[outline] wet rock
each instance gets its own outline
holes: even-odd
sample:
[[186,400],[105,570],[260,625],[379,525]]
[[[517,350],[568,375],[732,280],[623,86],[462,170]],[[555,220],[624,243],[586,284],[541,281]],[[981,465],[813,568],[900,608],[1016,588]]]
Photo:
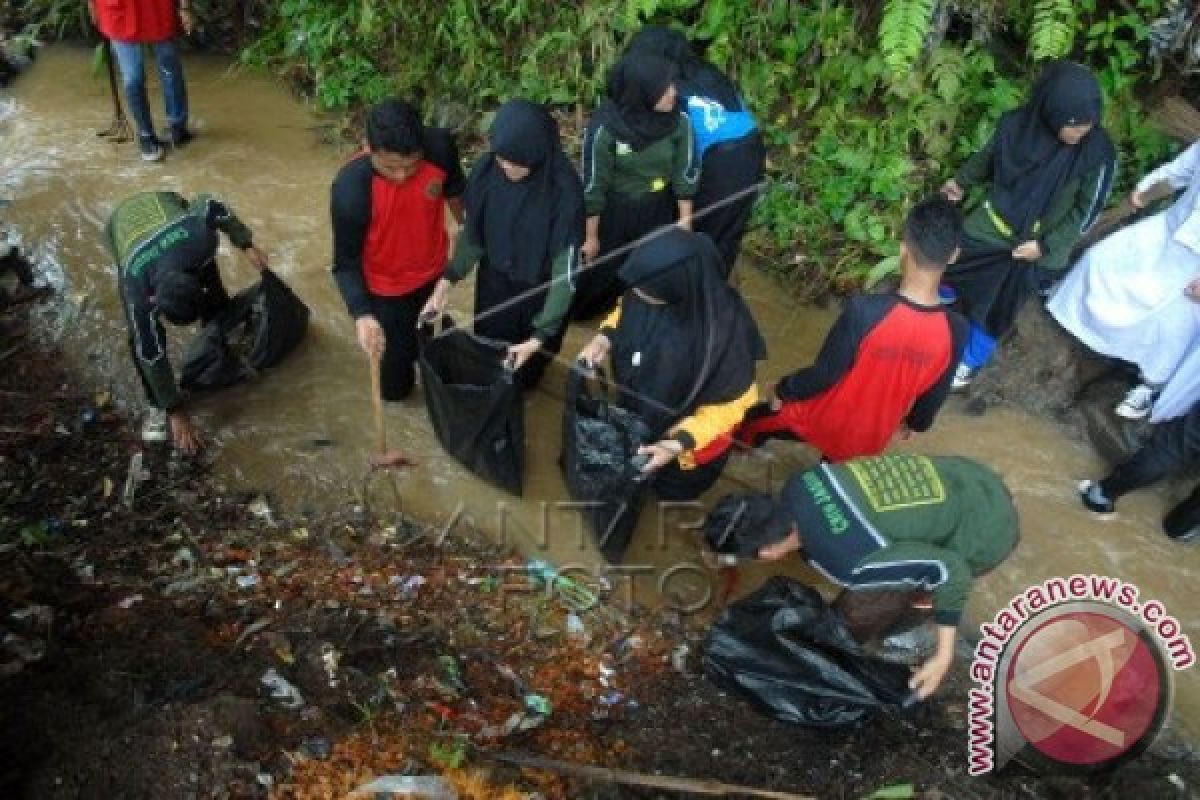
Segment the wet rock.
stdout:
[[1020,312],[1013,332],[1002,344],[992,365],[982,370],[966,395],[968,410],[981,412],[994,405],[1009,403],[1036,416],[1061,422],[1078,438],[1088,438],[1088,423],[1081,411],[1081,399],[1094,391],[1093,387],[1104,382],[1129,387],[1128,368],[1113,360],[1096,356],[1066,332],[1049,314],[1040,300],[1031,298]]
[[299,752],[306,757],[317,760],[325,760],[329,758],[332,752],[332,745],[329,739],[321,737],[311,737],[303,740],[299,747]]

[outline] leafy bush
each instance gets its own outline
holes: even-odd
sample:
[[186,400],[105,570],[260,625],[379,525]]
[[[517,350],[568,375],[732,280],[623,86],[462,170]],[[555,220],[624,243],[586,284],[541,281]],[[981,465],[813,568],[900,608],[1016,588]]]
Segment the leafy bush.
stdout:
[[[764,127],[770,150],[771,186],[757,208],[750,246],[811,292],[849,288],[894,267],[900,221],[908,204],[936,187],[990,135],[1000,114],[1021,102],[1041,58],[1069,55],[1094,67],[1108,96],[1107,124],[1121,150],[1120,192],[1168,151],[1169,144],[1135,101],[1151,70],[1143,61],[1150,21],[1163,10],[1163,0],[814,0],[587,0],[578,3],[517,0],[252,0],[244,8],[227,0],[195,0],[210,21],[244,11],[253,43],[241,55],[246,62],[278,69],[308,91],[322,110],[354,110],[392,94],[409,95],[430,104],[479,113],[516,94],[574,110],[577,121],[595,104],[607,70],[630,34],[647,21],[679,23],[705,49],[708,58],[734,75]],[[27,0],[26,7],[41,9],[41,31],[73,29],[83,0]]]

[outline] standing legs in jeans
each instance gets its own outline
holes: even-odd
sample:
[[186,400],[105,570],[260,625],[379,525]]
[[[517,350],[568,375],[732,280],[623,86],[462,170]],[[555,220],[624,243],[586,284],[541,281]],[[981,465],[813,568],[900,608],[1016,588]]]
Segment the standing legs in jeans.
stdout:
[[437,279],[406,295],[391,297],[371,296],[372,310],[384,332],[386,345],[381,366],[381,387],[384,400],[391,402],[401,401],[411,393],[415,382],[415,363],[418,353],[416,325],[421,311],[437,283]]
[[[119,66],[125,90],[127,104],[138,129],[139,138],[145,141],[156,137],[145,85],[143,43],[111,41],[111,45]],[[188,100],[182,64],[173,42],[169,40],[152,44],[163,90],[167,121],[174,136],[186,131],[188,119]]]

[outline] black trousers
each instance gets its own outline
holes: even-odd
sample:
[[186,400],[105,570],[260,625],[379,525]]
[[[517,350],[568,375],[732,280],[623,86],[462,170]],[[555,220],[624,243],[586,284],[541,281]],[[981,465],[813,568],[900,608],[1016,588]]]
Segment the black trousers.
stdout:
[[396,297],[371,296],[372,312],[384,330],[386,346],[381,365],[381,388],[384,401],[395,402],[405,399],[412,391],[415,381],[415,362],[418,355],[417,333],[416,326],[420,312],[438,282],[434,280],[408,294]]
[[1129,492],[1148,486],[1200,461],[1200,406],[1196,406],[1187,414],[1156,426],[1151,438],[1127,461],[1117,466],[1100,484],[1106,496],[1113,500]]
[[1180,538],[1190,534],[1195,529],[1200,526],[1200,485],[1198,485],[1189,496],[1178,504],[1167,514],[1162,523],[1164,531],[1171,537]]
[[[727,279],[735,264],[742,240],[751,218],[755,202],[760,193],[753,189],[763,181],[765,173],[766,149],[761,134],[754,132],[742,138],[712,146],[704,154],[700,183],[694,200],[695,230],[710,237],[721,254],[724,266],[724,275]],[[721,202],[735,196],[739,198],[730,202]]]

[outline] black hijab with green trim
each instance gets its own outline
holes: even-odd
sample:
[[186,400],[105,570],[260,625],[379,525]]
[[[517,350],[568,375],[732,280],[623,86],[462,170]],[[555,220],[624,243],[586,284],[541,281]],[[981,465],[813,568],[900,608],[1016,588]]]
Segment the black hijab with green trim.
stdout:
[[[756,362],[766,357],[766,345],[740,294],[722,279],[720,254],[707,236],[673,227],[652,236],[632,252],[618,274],[629,289],[623,296],[620,323],[612,338],[613,373],[621,389],[623,406],[639,413],[656,435],[662,435],[669,427],[701,406],[731,402],[742,396],[754,382]],[[661,303],[649,303],[632,290],[639,290]]]
[[[582,242],[584,226],[583,191],[577,172],[562,150],[557,124],[543,106],[523,99],[513,99],[499,108],[489,131],[490,152],[480,157],[470,175],[464,197],[467,225],[486,252],[487,267],[504,273],[515,282],[532,287],[549,279],[553,260],[559,253]],[[530,174],[518,183],[507,179],[495,156],[530,169]]]

